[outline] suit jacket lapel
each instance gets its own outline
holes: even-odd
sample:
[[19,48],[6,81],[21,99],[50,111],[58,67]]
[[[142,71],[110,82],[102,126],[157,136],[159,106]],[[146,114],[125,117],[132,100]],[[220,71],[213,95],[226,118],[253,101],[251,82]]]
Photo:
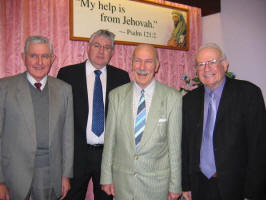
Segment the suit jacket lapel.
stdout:
[[30,138],[33,138],[34,144],[36,144],[36,131],[34,114],[33,105],[31,96],[30,91],[29,84],[26,77],[26,73],[22,73],[18,78],[17,96],[17,100],[18,104],[20,107],[24,116],[29,129]]
[[134,124],[133,107],[133,93],[134,93],[133,89],[134,85],[133,82],[131,82],[128,90],[126,95],[125,96],[124,103],[127,104],[123,107],[125,107],[124,113],[125,113],[124,119],[123,119],[125,123],[125,127],[127,128],[127,131],[126,131],[129,138],[130,144],[132,146],[135,148],[136,144],[135,146],[134,128]]
[[117,80],[115,80],[117,79],[113,77],[112,71],[109,65],[106,65],[106,73],[107,71],[106,80],[106,88],[105,103],[105,117],[107,117],[108,107],[109,102],[109,98],[108,96],[110,91],[114,88],[115,88]]
[[111,72],[109,67],[107,64],[106,69],[106,74],[107,72],[106,78],[107,76],[106,81],[106,101],[108,98],[107,93],[108,95],[110,90],[111,90],[113,83],[113,78],[109,78],[111,77]]
[[53,80],[48,76],[47,83],[49,94],[49,147],[51,146],[51,142],[53,137],[54,131],[55,133],[54,129],[56,126],[56,116],[54,116],[58,113],[56,111],[58,107],[58,103],[63,103],[59,100],[57,99],[58,95],[57,91],[54,85],[53,83],[52,85]]
[[[199,154],[201,147],[203,132],[204,113],[204,88],[202,85],[199,89],[199,95],[195,95],[194,99],[195,98],[199,98],[197,100],[197,102],[194,106],[196,107],[196,111],[194,116],[196,120],[196,125],[198,131],[199,129],[199,134],[197,134],[194,136],[198,138],[194,140],[196,141],[196,142],[195,154]],[[200,159],[200,157],[197,158]]]
[[223,118],[224,114],[226,111],[226,107],[231,104],[230,102],[232,98],[231,89],[231,81],[228,77],[227,79],[224,86],[221,97],[217,113],[216,122],[217,123],[219,123]]
[[86,73],[86,60],[85,62],[81,64],[80,68],[80,72],[76,78],[78,81],[77,80],[78,85],[74,86],[77,88],[80,87],[80,92],[77,92],[76,95],[80,95],[76,98],[80,98],[81,102],[81,105],[83,105],[81,110],[79,110],[80,113],[82,117],[79,118],[83,121],[80,123],[86,127],[82,130],[86,130],[87,123],[89,110],[89,105],[87,88]]
[[153,95],[152,100],[147,118],[145,127],[144,132],[141,139],[139,147],[139,150],[144,146],[151,136],[155,131],[154,130],[156,127],[160,118],[161,117],[165,117],[167,116],[162,116],[164,112],[163,111],[164,107],[165,108],[167,102],[165,102],[162,93],[163,92],[160,87],[160,86],[157,81],[156,81]]
[[[216,131],[217,133],[218,129],[216,129],[217,125],[219,125],[228,111],[229,108],[230,110],[230,105],[232,105],[232,96],[234,93],[232,94],[232,80],[228,78],[226,78],[226,80],[222,93],[218,109],[216,119],[214,134],[214,138],[216,134]],[[220,128],[219,130],[221,130]]]

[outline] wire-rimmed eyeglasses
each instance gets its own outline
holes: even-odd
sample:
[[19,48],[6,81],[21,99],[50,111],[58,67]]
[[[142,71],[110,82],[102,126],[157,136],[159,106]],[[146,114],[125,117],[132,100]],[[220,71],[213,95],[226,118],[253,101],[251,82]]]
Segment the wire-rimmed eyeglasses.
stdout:
[[203,70],[205,67],[207,65],[212,68],[215,68],[219,62],[224,60],[224,58],[220,58],[218,59],[214,59],[204,62],[202,62],[196,63],[196,68],[199,70]]

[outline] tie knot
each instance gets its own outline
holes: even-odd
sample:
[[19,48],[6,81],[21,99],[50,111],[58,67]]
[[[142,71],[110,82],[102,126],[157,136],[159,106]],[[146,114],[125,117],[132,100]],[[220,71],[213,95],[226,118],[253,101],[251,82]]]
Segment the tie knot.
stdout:
[[142,90],[141,91],[141,95],[144,95],[144,92],[146,91]]
[[37,82],[34,84],[36,88],[40,91],[42,89],[40,89],[42,84],[38,82]]
[[212,100],[214,97],[214,92],[212,90],[209,94],[209,96]]
[[102,72],[100,71],[102,70],[95,70],[94,72],[96,76],[100,76]]

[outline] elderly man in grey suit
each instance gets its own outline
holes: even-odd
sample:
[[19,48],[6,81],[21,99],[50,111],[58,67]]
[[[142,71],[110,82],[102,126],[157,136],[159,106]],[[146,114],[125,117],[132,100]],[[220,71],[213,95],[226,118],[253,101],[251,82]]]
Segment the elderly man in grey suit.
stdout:
[[70,188],[69,178],[73,175],[73,112],[72,93],[71,86],[60,80],[51,77],[46,74],[48,74],[54,59],[53,49],[51,43],[47,38],[40,36],[30,36],[26,42],[24,52],[22,55],[27,71],[12,77],[4,78],[0,80],[0,200],[24,200],[32,197],[32,200],[48,200],[63,199]]
[[150,199],[163,200],[171,200],[178,199],[181,194],[181,129],[182,97],[176,90],[160,83],[153,78],[159,67],[159,62],[157,52],[153,46],[145,44],[141,44],[134,50],[132,62],[132,70],[134,75],[135,81],[117,88],[110,92],[109,99],[109,107],[102,163],[101,178],[102,189],[108,194],[114,195],[116,200],[125,200],[129,199],[144,200]]

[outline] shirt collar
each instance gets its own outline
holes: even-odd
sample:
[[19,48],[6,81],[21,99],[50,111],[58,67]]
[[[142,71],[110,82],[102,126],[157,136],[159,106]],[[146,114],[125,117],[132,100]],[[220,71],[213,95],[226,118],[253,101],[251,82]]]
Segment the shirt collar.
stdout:
[[226,78],[224,78],[224,80],[220,83],[218,87],[213,90],[210,90],[208,87],[204,86],[205,90],[205,94],[206,93],[209,95],[212,91],[214,94],[214,96],[221,96],[221,94],[223,90],[226,80]]
[[142,89],[143,91],[144,90],[145,93],[149,93],[153,91],[155,86],[155,80],[153,77],[153,79],[149,85],[145,88],[143,90],[136,82],[135,80],[134,82],[134,86],[137,92],[140,93]]
[[107,68],[106,70],[106,66],[105,66],[100,69],[95,68],[91,63],[89,60],[89,58],[86,62],[86,66],[87,70],[88,73],[92,73],[96,70],[100,70],[103,74],[106,74]]
[[[35,87],[34,84],[37,82],[39,82],[35,80],[32,75],[31,76],[29,72],[27,72],[27,79],[30,83],[31,85]],[[42,91],[45,86],[47,82],[47,77],[49,76],[45,75],[47,76],[43,77],[44,78],[40,80],[42,81],[39,81],[41,84],[40,90],[41,89]]]

